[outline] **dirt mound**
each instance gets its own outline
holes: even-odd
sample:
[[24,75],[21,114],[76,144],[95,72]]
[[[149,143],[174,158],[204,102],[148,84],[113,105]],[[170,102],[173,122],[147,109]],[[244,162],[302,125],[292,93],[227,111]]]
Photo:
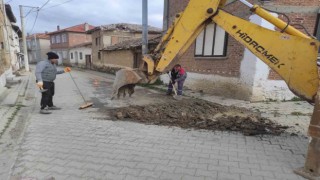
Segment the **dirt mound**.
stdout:
[[189,128],[213,130],[224,131],[237,131],[242,133],[245,135],[253,135],[266,134],[279,135],[288,127],[275,124],[268,119],[262,117],[258,114],[243,108],[241,108],[230,106],[225,106],[218,104],[196,99],[184,99],[184,100],[172,102],[165,104],[157,104],[145,106],[132,106],[110,110],[110,114],[119,120],[127,120],[139,122],[147,124],[177,126],[183,128]]

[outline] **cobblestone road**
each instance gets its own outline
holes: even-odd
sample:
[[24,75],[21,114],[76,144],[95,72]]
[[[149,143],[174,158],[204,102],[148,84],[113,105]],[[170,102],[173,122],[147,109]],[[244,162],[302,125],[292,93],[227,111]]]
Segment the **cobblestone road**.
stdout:
[[[246,137],[242,135],[233,133],[190,130],[168,127],[138,124],[139,123],[113,121],[100,112],[99,107],[107,107],[115,105],[108,100],[108,96],[111,90],[111,77],[97,73],[72,72],[85,96],[95,101],[96,107],[80,110],[76,109],[82,104],[81,97],[77,91],[68,74],[60,75],[56,81],[56,94],[54,98],[54,103],[64,109],[54,112],[50,115],[42,115],[38,113],[40,108],[36,107],[27,126],[24,137],[20,145],[18,157],[11,172],[12,179],[26,178],[45,179],[53,177],[57,180],[68,179],[131,179],[189,179],[193,180],[200,179],[240,180],[303,179],[293,173],[293,169],[303,167],[308,139],[296,136],[264,137]],[[137,94],[130,102],[137,100]]]

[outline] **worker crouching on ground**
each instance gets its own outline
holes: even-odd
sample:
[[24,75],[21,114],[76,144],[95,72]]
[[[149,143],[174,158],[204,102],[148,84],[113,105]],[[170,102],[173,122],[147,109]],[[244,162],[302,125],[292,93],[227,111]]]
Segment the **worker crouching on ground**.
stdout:
[[71,68],[67,67],[62,70],[58,71],[56,67],[59,57],[56,53],[52,52],[48,52],[47,54],[48,56],[48,60],[41,61],[37,63],[35,73],[37,85],[42,91],[41,106],[40,113],[43,114],[50,114],[52,113],[48,110],[58,110],[62,108],[60,108],[55,106],[53,103],[54,90],[55,90],[54,80],[56,79],[56,75],[71,71]]
[[182,95],[183,89],[183,85],[187,76],[187,75],[186,71],[182,68],[180,64],[176,64],[171,71],[171,81],[169,83],[168,88],[167,95],[171,95],[172,94],[173,86],[177,81],[178,87],[177,95]]

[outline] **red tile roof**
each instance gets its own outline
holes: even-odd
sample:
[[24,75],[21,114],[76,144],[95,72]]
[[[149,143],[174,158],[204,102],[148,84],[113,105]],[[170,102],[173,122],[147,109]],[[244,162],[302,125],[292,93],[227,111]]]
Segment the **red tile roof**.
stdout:
[[[85,28],[85,24],[86,24],[88,23],[84,23],[82,24],[81,24],[70,27],[56,31],[55,31],[48,33],[49,35],[52,34],[56,34],[62,32],[75,32],[84,33],[86,32]],[[96,27],[93,26],[88,24],[88,30],[90,30]]]
[[48,34],[44,33],[35,33],[37,34],[30,35],[25,38],[27,39],[31,39],[35,37],[35,35],[37,39],[50,39]]

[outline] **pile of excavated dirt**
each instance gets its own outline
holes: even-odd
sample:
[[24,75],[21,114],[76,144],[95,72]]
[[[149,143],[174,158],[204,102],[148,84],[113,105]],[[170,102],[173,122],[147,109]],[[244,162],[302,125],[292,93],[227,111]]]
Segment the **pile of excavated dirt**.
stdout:
[[226,106],[197,99],[184,99],[180,101],[169,102],[165,104],[157,104],[142,106],[132,106],[109,110],[109,114],[119,120],[125,120],[157,125],[176,126],[183,128],[203,129],[217,131],[236,131],[248,136],[253,135],[267,134],[278,135],[285,131],[289,127],[276,124],[268,119],[261,117],[259,114],[246,109],[232,106]]

